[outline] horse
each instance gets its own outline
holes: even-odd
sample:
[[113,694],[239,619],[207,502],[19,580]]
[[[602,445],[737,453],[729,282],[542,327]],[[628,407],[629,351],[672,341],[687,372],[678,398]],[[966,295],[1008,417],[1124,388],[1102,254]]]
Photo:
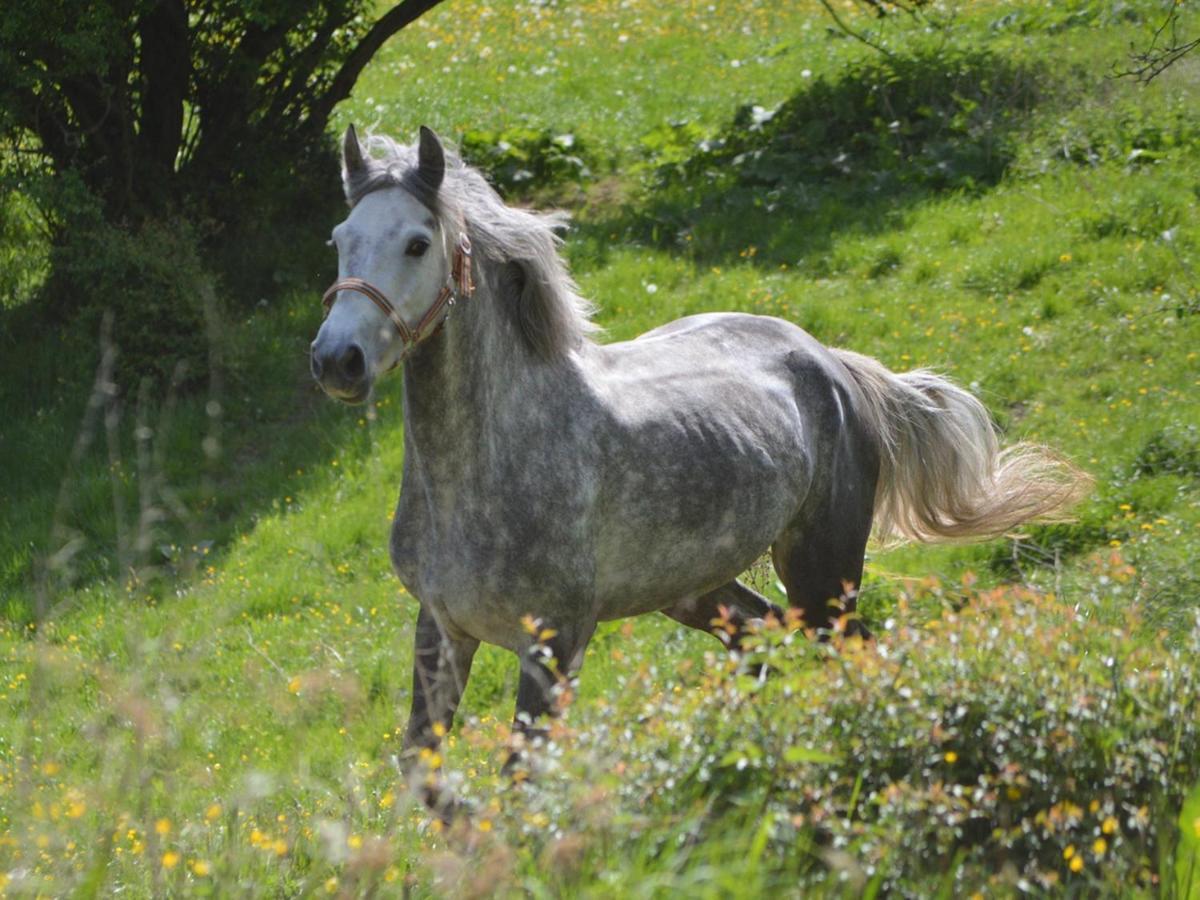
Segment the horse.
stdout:
[[737,578],[767,551],[791,606],[819,636],[836,624],[868,636],[854,611],[869,536],[932,541],[992,538],[1030,520],[1060,520],[1086,489],[1088,478],[1058,453],[1023,442],[1002,448],[987,410],[970,392],[927,370],[894,373],[867,356],[825,346],[798,326],[777,317],[712,312],[677,319],[626,342],[603,343],[559,251],[566,216],[507,206],[486,180],[425,126],[412,146],[375,134],[362,143],[351,125],[342,139],[342,181],[350,214],[332,230],[339,276],[324,296],[327,313],[311,347],[311,372],[328,396],[350,404],[366,402],[377,379],[398,367],[403,369],[404,466],[390,540],[390,559],[402,584],[417,601],[411,710],[401,751],[410,759],[450,729],[480,641],[504,647],[520,657],[514,734],[531,734],[553,710],[557,679],[576,673],[598,622],[656,612],[706,633],[720,616],[734,652],[757,621],[782,610]]

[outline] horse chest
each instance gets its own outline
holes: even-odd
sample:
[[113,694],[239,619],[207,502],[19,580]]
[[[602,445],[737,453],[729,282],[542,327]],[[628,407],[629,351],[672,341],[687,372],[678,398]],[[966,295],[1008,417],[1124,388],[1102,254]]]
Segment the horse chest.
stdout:
[[443,621],[484,641],[505,645],[525,638],[519,621],[526,615],[546,619],[554,618],[563,602],[587,603],[589,566],[577,564],[583,552],[580,537],[569,528],[549,528],[549,520],[535,503],[522,509],[493,495],[492,509],[484,510],[466,501],[439,514],[435,504],[405,501],[402,495],[392,531],[391,552],[394,569],[405,587]]

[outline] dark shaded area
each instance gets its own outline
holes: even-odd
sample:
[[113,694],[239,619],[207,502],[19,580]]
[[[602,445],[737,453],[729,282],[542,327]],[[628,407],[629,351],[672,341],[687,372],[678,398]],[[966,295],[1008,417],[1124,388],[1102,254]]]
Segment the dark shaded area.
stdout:
[[1108,543],[1115,538],[1127,537],[1127,531],[1119,526],[1114,529],[1104,520],[1086,520],[1077,522],[1023,526],[1021,538],[997,543],[986,552],[984,563],[989,570],[1005,580],[1020,581],[1025,579],[1027,571],[1042,568],[1054,568],[1072,557],[1082,555]]
[[[39,618],[37,601],[58,599],[64,590],[110,578],[128,588],[129,599],[154,603],[221,557],[262,515],[277,512],[306,493],[311,476],[339,457],[345,465],[371,452],[372,430],[354,425],[367,411],[337,404],[320,394],[308,372],[307,348],[321,320],[319,299],[314,293],[311,309],[285,314],[271,309],[205,324],[188,352],[210,355],[211,368],[203,380],[188,388],[186,370],[165,381],[149,376],[131,384],[112,383],[107,392],[99,385],[101,342],[81,331],[48,336],[13,353],[0,348],[0,406],[7,415],[0,423],[0,521],[6,533],[0,544],[0,617],[24,625]],[[112,348],[118,366],[125,349],[117,343]],[[29,309],[13,312],[29,325]],[[400,415],[396,404],[385,415]]]
[[1180,424],[1169,426],[1153,434],[1140,449],[1131,466],[1129,474],[1132,479],[1168,474],[1182,476],[1193,479],[1200,479],[1200,428],[1193,424]]
[[[654,172],[647,202],[591,227],[596,238],[618,233],[629,239],[687,253],[702,265],[747,257],[768,266],[804,264],[819,276],[834,233],[850,230],[874,232],[890,228],[909,206],[942,192],[987,190],[1002,178],[1015,157],[1018,131],[1041,97],[1046,75],[1040,68],[983,49],[944,49],[891,58],[868,57],[845,68],[834,79],[818,78],[806,84],[776,110],[742,106],[715,140],[699,140],[694,125],[679,124],[650,135],[643,143]],[[894,259],[880,261],[880,273],[901,263]]]
[[[113,341],[120,349],[113,377],[123,389],[133,391],[148,377],[162,390],[182,375],[180,388],[202,388],[208,377],[210,349],[206,340],[206,302],[213,302],[221,319],[241,317],[284,289],[321,285],[333,276],[336,264],[325,245],[329,227],[345,209],[336,179],[337,163],[330,151],[299,174],[295,168],[281,169],[276,177],[290,181],[285,189],[239,191],[236,184],[215,185],[206,201],[159,215],[118,223],[107,221],[99,204],[84,189],[71,190],[69,222],[57,233],[49,249],[49,276],[30,301],[0,312],[0,352],[22,352],[49,340],[69,348],[85,369],[93,369],[98,359],[96,337],[102,318],[111,315]],[[11,375],[29,391],[45,393],[34,369],[17,368]],[[69,189],[70,175],[57,178],[58,189]]]

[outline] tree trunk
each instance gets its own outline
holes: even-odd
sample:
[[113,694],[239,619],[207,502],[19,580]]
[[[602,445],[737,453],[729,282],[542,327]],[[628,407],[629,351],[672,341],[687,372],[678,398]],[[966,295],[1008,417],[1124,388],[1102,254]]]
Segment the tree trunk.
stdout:
[[187,11],[182,0],[159,0],[140,22],[142,92],[140,125],[137,136],[136,175],[141,202],[152,208],[160,204],[176,169],[177,158],[184,135],[184,105],[191,73],[190,41]]

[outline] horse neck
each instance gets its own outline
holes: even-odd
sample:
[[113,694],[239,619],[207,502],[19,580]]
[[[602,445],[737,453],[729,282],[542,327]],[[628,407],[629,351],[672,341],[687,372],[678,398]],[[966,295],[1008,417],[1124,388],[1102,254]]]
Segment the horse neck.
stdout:
[[494,293],[490,279],[483,278],[472,298],[458,302],[440,331],[423,343],[404,365],[406,463],[440,471],[451,477],[462,474],[462,467],[476,465],[494,444],[498,432],[512,419],[506,414],[512,402],[538,404],[551,383],[539,369],[545,365],[536,360],[510,319],[498,305],[503,300]]

